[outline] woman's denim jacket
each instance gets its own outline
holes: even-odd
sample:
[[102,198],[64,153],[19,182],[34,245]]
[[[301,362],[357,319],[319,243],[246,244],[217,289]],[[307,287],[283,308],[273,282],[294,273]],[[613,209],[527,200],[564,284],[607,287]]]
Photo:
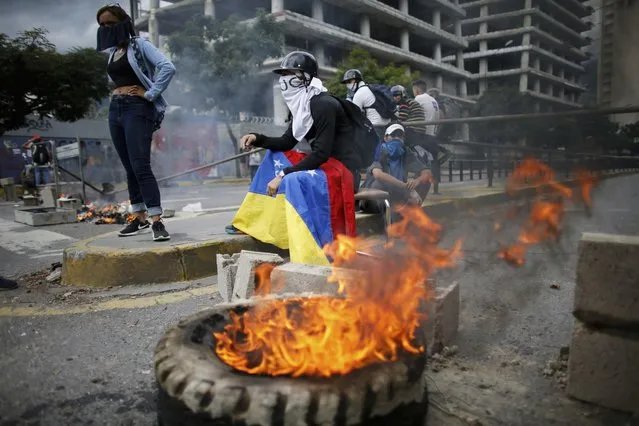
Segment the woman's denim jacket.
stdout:
[[[176,71],[176,69],[172,62],[163,54],[149,41],[136,36],[129,44],[127,50],[127,57],[130,64],[135,73],[146,90],[144,97],[148,100],[154,103],[155,107],[158,112],[164,112],[168,104],[161,95],[168,86]],[[145,61],[146,69],[152,74],[151,79],[144,74],[140,68],[135,57],[135,52],[132,46],[132,42],[136,42]],[[118,47],[115,47],[110,49],[109,62],[110,63]],[[112,81],[110,77],[108,81]]]

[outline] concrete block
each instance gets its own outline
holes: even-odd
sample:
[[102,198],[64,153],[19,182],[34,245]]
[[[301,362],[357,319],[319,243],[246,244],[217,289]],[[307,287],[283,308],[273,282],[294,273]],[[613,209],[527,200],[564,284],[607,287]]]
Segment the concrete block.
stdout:
[[15,185],[14,178],[10,177],[7,178],[0,178],[0,186],[4,187],[10,185]]
[[446,287],[438,287],[435,289],[436,293],[436,298],[434,306],[434,334],[431,346],[431,353],[439,353],[446,346],[450,346],[456,341],[459,323],[460,301],[460,292],[458,282],[454,282]]
[[458,282],[454,282],[450,285],[446,287],[436,287],[434,281],[430,280],[427,284],[434,293],[434,299],[423,301],[420,306],[420,311],[425,317],[421,323],[417,331],[425,344],[428,354],[440,353],[444,347],[453,345],[456,339],[459,323],[460,295]]
[[68,209],[77,211],[77,210],[81,209],[82,205],[82,204],[81,200],[74,198],[70,198],[66,199],[57,199],[57,207],[63,209]]
[[592,328],[577,319],[575,326],[570,351],[568,367],[568,376],[567,393],[572,397],[609,408],[639,414],[639,331],[634,332]]
[[233,301],[242,299],[246,299],[253,296],[255,292],[255,268],[266,263],[280,265],[285,262],[279,255],[271,253],[258,252],[242,250],[237,261],[237,268],[236,277],[233,289]]
[[55,188],[51,187],[45,187],[39,190],[39,195],[42,202],[42,206],[46,208],[54,208],[58,206],[56,202],[57,198],[57,194]]
[[232,255],[226,254],[216,254],[217,270],[217,280],[218,290],[225,302],[231,302],[233,295],[233,290],[238,266],[237,264],[240,254],[238,253]]
[[578,319],[590,325],[638,330],[639,323],[639,236],[631,236],[585,233],[580,242],[576,279],[575,295],[573,313]]
[[70,223],[76,223],[76,213],[72,210],[65,210],[47,209],[39,207],[41,208],[20,208],[14,210],[14,218],[15,222],[22,223],[32,226],[43,226]]
[[24,195],[23,198],[23,202],[25,207],[30,207],[39,206],[40,204],[40,200],[39,198],[32,195]]
[[340,268],[335,268],[328,266],[324,266],[292,263],[287,263],[276,267],[272,272],[271,277],[275,293],[308,293],[325,294],[337,296],[339,285],[335,282],[328,282],[328,278],[332,275],[334,270],[337,277],[348,277],[358,273],[357,271]]

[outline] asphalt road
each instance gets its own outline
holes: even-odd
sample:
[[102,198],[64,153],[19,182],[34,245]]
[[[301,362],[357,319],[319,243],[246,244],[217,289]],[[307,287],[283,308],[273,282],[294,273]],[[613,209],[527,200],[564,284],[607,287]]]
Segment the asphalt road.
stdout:
[[[464,256],[455,269],[438,273],[437,282],[460,281],[462,299],[459,354],[446,370],[431,373],[431,389],[464,411],[481,418],[484,425],[635,425],[637,420],[567,399],[553,378],[544,377],[541,373],[547,361],[556,358],[560,347],[569,344],[572,327],[572,310],[577,243],[582,232],[606,232],[639,235],[639,176],[606,180],[596,193],[594,214],[588,218],[580,208],[570,208],[565,219],[563,236],[558,244],[535,247],[528,255],[527,264],[516,269],[496,257],[501,241],[508,241],[516,235],[520,225],[514,221],[505,224],[503,233],[496,235],[493,231],[494,221],[505,217],[510,206],[484,208],[442,220],[446,230],[443,246],[447,246],[460,237],[464,242]],[[162,286],[145,290],[132,289],[136,298],[119,295],[107,310],[91,312],[105,300],[99,293],[84,295],[85,312],[66,316],[64,309],[78,302],[58,298],[47,302],[48,315],[31,315],[28,307],[18,316],[0,317],[0,425],[28,424],[39,425],[155,425],[155,399],[152,366],[153,350],[164,329],[185,316],[218,302],[220,298],[209,291],[202,294],[179,292],[149,296],[145,292],[162,290]],[[11,295],[0,295],[0,307],[11,303]],[[34,299],[33,309],[41,303]]]

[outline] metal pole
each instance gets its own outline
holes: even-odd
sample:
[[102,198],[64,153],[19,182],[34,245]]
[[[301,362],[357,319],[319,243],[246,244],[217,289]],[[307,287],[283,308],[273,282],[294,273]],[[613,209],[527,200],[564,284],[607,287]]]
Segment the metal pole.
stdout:
[[402,123],[400,124],[420,125],[424,125],[464,123],[502,121],[531,119],[564,117],[588,115],[610,115],[636,113],[639,112],[639,106],[628,106],[626,107],[594,109],[578,109],[570,111],[562,111],[547,113],[507,114],[509,115],[485,116],[445,119],[430,121],[412,121],[409,123]]
[[56,197],[60,197],[60,190],[59,179],[58,175],[59,167],[57,155],[57,142],[51,138],[50,142],[52,150],[52,154],[53,170],[55,187],[56,193]]
[[80,176],[80,180],[82,185],[82,190],[83,204],[87,204],[86,190],[86,186],[84,176],[83,165],[83,161],[82,157],[83,153],[82,144],[79,138],[76,135],[76,139],[78,146],[79,169]]
[[[58,169],[63,172],[69,175],[75,179],[81,181],[81,177],[80,177],[73,173],[69,171],[65,168],[61,166],[58,166]],[[84,184],[90,188],[103,195],[104,195],[108,194],[93,185],[87,182]],[[117,191],[120,192],[122,191]]]

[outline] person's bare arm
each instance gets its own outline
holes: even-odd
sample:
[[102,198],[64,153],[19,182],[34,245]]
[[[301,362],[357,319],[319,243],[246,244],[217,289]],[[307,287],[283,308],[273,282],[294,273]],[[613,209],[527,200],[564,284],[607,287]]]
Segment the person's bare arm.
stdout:
[[396,178],[389,174],[384,172],[379,168],[374,168],[372,171],[373,177],[377,180],[388,185],[394,186],[400,188],[406,188],[406,183]]

